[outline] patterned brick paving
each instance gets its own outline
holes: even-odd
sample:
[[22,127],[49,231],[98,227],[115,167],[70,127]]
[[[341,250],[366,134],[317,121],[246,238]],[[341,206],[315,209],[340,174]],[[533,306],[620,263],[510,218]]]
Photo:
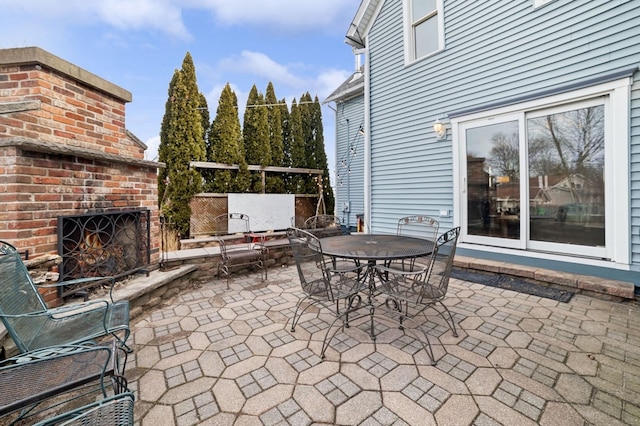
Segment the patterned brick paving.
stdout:
[[402,425],[424,424],[523,425],[597,425],[640,424],[640,308],[632,302],[618,303],[577,295],[568,304],[452,279],[447,303],[458,325],[459,336],[455,338],[441,318],[433,313],[422,327],[431,342],[438,362],[432,367],[416,332],[403,333],[387,321],[376,324],[376,341],[370,340],[368,319],[355,320],[350,327],[337,332],[323,361],[319,357],[322,341],[332,318],[325,309],[309,309],[293,333],[287,323],[300,293],[295,268],[290,266],[269,271],[269,281],[261,284],[259,274],[235,277],[228,292],[217,280],[175,297],[172,304],[145,314],[132,325],[132,345],[135,351],[129,360],[128,378],[136,396],[136,424],[143,426],[174,425],[298,425],[327,424]]

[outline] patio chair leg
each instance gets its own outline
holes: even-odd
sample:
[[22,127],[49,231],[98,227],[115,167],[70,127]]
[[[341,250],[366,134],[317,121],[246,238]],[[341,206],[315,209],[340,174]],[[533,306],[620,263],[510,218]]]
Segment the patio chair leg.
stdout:
[[295,333],[295,327],[306,310],[310,305],[309,303],[305,308],[301,309],[300,308],[302,304],[302,303],[306,301],[309,297],[305,297],[301,299],[300,299],[296,305],[292,321],[291,331]]
[[[436,365],[436,362],[431,343],[430,343],[428,334],[420,328],[420,326],[414,319],[409,317],[405,317],[405,321],[413,322],[413,327],[407,328],[403,328],[403,333],[405,334],[410,330],[416,333],[415,339],[421,342],[431,362],[431,365]],[[418,338],[417,336],[418,332],[424,336],[424,341],[422,342],[422,339]]]
[[[341,317],[356,311],[357,307],[356,308],[347,310],[346,312],[338,316],[331,322],[323,340],[323,343],[321,351],[321,359],[325,359],[325,353],[332,339],[334,338],[338,331],[346,329],[345,325],[344,320]],[[334,325],[341,319],[343,322],[342,326],[334,328]]]
[[448,320],[444,313],[439,310],[435,307],[435,304],[433,307],[443,318],[447,324],[451,329],[454,337],[458,337],[456,326],[451,313],[447,307],[441,302],[437,302],[444,308],[445,311],[448,316]]

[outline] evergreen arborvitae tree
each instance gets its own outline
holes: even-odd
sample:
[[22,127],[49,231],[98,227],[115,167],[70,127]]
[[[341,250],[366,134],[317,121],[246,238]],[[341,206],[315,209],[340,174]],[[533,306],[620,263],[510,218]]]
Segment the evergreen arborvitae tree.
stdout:
[[208,142],[208,136],[210,129],[211,122],[210,119],[210,115],[208,107],[208,103],[204,94],[200,93],[199,96],[199,105],[198,109],[200,113],[203,130],[203,140],[206,148]]
[[324,171],[322,178],[322,185],[325,207],[327,214],[333,214],[335,206],[335,198],[331,185],[327,159],[324,142],[321,105],[316,95],[311,108],[311,119],[310,124],[313,136],[313,143],[315,146],[315,153],[314,157],[316,161],[315,168],[319,169]]
[[[199,107],[199,111],[201,115],[201,119],[203,130],[203,138],[205,146],[205,154],[206,156],[209,150],[208,146],[209,132],[211,127],[210,116],[208,108],[208,103],[204,94],[200,93]],[[207,182],[212,180],[213,171],[206,169],[199,170],[203,180],[203,191],[207,192]],[[207,160],[208,156],[204,159]]]
[[[271,164],[271,151],[269,143],[269,126],[266,107],[263,94],[259,93],[255,85],[253,85],[248,97],[247,106],[245,110],[243,128],[243,135],[246,160],[249,165],[259,165],[264,167]],[[254,174],[252,188],[254,192],[262,192],[262,180],[260,174]]]
[[[316,169],[318,169],[317,165],[316,150],[314,138],[314,132],[312,126],[312,100],[311,96],[307,91],[300,99],[299,106],[302,126],[301,131],[304,142],[304,150],[306,159],[306,163],[305,167]],[[314,194],[318,194],[318,187],[317,176],[307,175],[303,177],[304,181],[304,186],[303,193]]]
[[[308,168],[305,146],[304,132],[301,113],[301,108],[294,99],[292,103],[290,117],[289,121],[290,125],[290,151],[291,167],[298,168]],[[299,174],[293,174],[291,178],[289,190],[294,194],[306,194],[305,177]],[[316,191],[311,193],[318,193]]]
[[[291,155],[290,114],[285,99],[282,99],[279,104],[280,109],[282,134],[283,136],[283,161],[282,165],[285,167],[292,167]],[[289,175],[284,175],[284,181],[285,191],[288,193],[294,193],[291,189],[292,184],[291,180],[293,176]]]
[[214,170],[211,177],[207,182],[207,191],[220,193],[239,192],[247,192],[249,185],[249,177],[245,157],[240,124],[238,114],[237,97],[227,82],[221,93],[215,117],[211,125],[211,129],[209,133],[207,156],[208,161],[231,165],[238,164],[241,169],[237,172],[230,170]]
[[[281,107],[278,103],[273,85],[270,81],[267,87],[265,99],[266,106],[271,157],[270,165],[279,167],[284,165],[284,149],[283,134],[281,112]],[[266,182],[266,193],[285,193],[284,180],[282,174],[278,174],[267,175]]]
[[205,157],[205,145],[203,137],[204,131],[202,124],[202,116],[199,110],[201,100],[197,85],[194,65],[190,53],[187,52],[180,70],[176,70],[169,85],[168,95],[160,133],[159,161],[166,163],[166,168],[161,170],[158,177],[158,186],[161,197],[159,201],[159,207],[168,220],[173,223],[180,235],[188,236],[191,211],[190,204],[193,195],[200,192],[202,177],[196,170],[191,169],[189,165],[191,161],[203,161]]

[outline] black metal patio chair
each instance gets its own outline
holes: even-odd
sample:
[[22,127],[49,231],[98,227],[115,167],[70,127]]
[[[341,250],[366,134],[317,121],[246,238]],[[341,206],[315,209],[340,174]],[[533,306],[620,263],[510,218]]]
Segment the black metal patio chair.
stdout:
[[[304,229],[316,236],[320,238],[342,235],[346,235],[346,231],[342,228],[339,217],[332,215],[323,214],[312,216],[305,220],[304,225]],[[348,270],[361,264],[358,260],[339,258],[341,257],[331,256],[331,260],[334,269],[343,269]]]
[[361,307],[363,300],[359,293],[368,290],[368,283],[359,279],[363,266],[354,266],[350,269],[333,269],[331,262],[327,263],[323,253],[320,240],[314,235],[304,230],[296,228],[288,228],[287,234],[292,252],[295,260],[303,295],[297,303],[291,323],[291,331],[293,332],[305,310],[312,305],[319,305],[330,309],[335,316],[326,333],[322,344],[321,357],[323,358],[330,342],[333,337],[341,327],[332,330],[337,321],[342,321],[342,327],[348,326],[349,316]]
[[114,301],[112,292],[114,279],[107,277],[110,284],[110,302],[106,300],[98,300],[66,305],[49,309],[37,287],[52,287],[87,282],[91,280],[105,280],[105,278],[85,278],[38,286],[34,283],[16,248],[7,242],[0,241],[0,318],[19,351],[26,352],[45,347],[80,343],[94,340],[112,334],[127,350],[126,341],[130,333],[129,326],[129,301]]
[[[416,320],[417,315],[424,314],[425,321],[429,321],[425,311],[429,308],[433,308],[444,320],[452,331],[453,335],[457,338],[457,332],[454,320],[448,308],[442,303],[446,296],[458,239],[461,227],[456,227],[445,232],[438,237],[436,244],[428,265],[422,269],[410,271],[402,271],[380,265],[376,266],[379,276],[384,277],[380,282],[380,289],[384,302],[380,307],[384,309],[384,313],[397,320],[402,330],[407,320],[419,328],[420,324]],[[432,348],[426,331],[422,331],[425,338],[425,349],[434,365],[435,361]]]
[[306,219],[304,223],[304,229],[309,231],[320,238],[328,236],[339,235],[344,234],[339,217],[332,215],[323,214],[312,216]]
[[[229,287],[229,281],[232,269],[253,266],[258,267],[261,271],[263,280],[267,280],[267,260],[268,250],[265,244],[265,240],[264,235],[252,234],[250,230],[250,219],[248,215],[243,213],[225,213],[213,219],[215,226],[218,245],[220,249],[220,261],[218,264],[218,278],[225,277],[227,290]],[[230,244],[226,237],[235,234],[241,234],[241,241]]]
[[110,394],[128,391],[126,380],[123,375],[126,367],[127,352],[113,340],[104,344],[63,345],[44,348],[20,354],[0,362],[0,417],[18,412],[11,421],[11,424],[24,422],[27,417],[46,414],[54,415],[67,407],[82,405],[82,398],[98,393],[104,398]]
[[[432,217],[424,215],[413,215],[403,217],[398,220],[397,227],[397,235],[402,235],[426,239],[434,243],[438,235],[439,226],[439,222]],[[429,257],[422,261],[416,257],[389,262],[386,266],[391,268],[398,269],[405,271],[410,271],[423,269],[428,266]]]

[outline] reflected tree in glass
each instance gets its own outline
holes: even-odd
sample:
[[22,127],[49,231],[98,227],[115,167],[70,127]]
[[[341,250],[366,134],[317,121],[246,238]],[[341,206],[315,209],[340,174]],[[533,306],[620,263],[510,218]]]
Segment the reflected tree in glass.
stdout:
[[604,105],[598,105],[527,119],[530,214],[530,240],[593,246],[605,246],[604,215]]
[[513,239],[520,239],[520,165],[518,121],[510,121],[466,130],[467,151],[467,232],[471,235]]

